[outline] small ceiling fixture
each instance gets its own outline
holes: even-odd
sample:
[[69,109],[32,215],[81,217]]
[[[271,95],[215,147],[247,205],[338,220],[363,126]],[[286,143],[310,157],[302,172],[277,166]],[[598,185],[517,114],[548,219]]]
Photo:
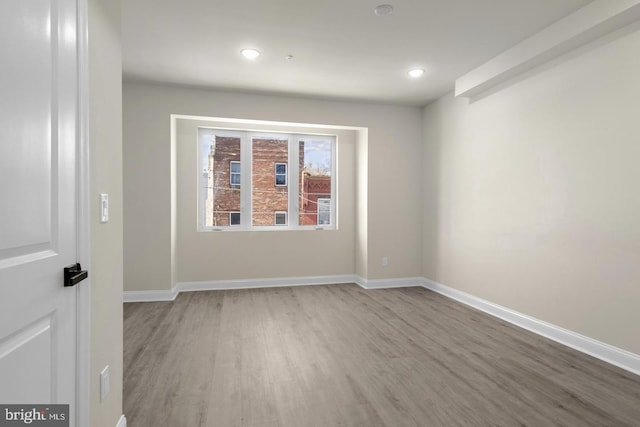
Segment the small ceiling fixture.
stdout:
[[379,16],[383,16],[392,14],[394,9],[392,5],[387,4],[383,4],[374,8],[374,13]]
[[258,50],[252,49],[242,49],[240,53],[246,58],[250,60],[253,60],[260,56],[260,52]]
[[409,76],[413,78],[418,78],[422,76],[425,72],[425,70],[420,68],[415,68],[417,69],[413,69],[408,72]]
[[289,54],[285,56],[285,59],[288,61],[292,61],[294,57],[293,55]]

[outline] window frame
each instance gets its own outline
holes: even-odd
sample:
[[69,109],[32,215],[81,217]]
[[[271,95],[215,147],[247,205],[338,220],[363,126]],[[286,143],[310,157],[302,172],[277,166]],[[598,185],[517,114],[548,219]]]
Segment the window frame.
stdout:
[[[202,126],[198,126],[198,142],[197,157],[199,165],[206,165],[211,146],[216,136],[240,138],[240,185],[233,184],[229,181],[231,187],[240,189],[240,211],[232,211],[240,213],[241,224],[232,226],[212,225],[205,225],[206,211],[206,205],[207,173],[197,173],[208,168],[196,168],[200,189],[197,198],[198,209],[197,222],[197,232],[226,231],[238,232],[243,231],[338,230],[337,216],[338,208],[338,165],[337,161],[338,139],[337,134],[325,133],[306,133],[236,129]],[[274,225],[252,225],[253,218],[252,195],[253,191],[252,160],[252,144],[254,139],[286,139],[288,143],[288,155],[287,163],[279,162],[287,165],[287,173],[286,178],[289,196],[288,210],[286,212],[287,225],[275,225],[275,210],[274,214]],[[300,189],[299,143],[305,140],[314,141],[323,140],[329,143],[331,148],[331,193],[329,199],[334,200],[331,204],[331,224],[322,224],[303,225],[299,224],[300,214],[299,207],[301,187]],[[274,167],[274,185],[275,183],[275,165]],[[228,170],[231,176],[231,165]],[[279,184],[278,188],[286,187]]]

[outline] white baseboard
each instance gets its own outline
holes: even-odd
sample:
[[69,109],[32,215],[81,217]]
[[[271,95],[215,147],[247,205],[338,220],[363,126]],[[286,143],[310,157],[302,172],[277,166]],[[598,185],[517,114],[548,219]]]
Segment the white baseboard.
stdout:
[[275,287],[317,285],[347,283],[353,283],[357,281],[357,276],[353,275],[331,275],[327,276],[317,276],[295,277],[237,280],[224,280],[191,282],[179,282],[176,287],[179,292],[183,292],[209,290],[220,290],[243,289]]
[[173,301],[176,297],[178,293],[177,289],[172,290],[168,290],[138,291],[124,291],[123,301],[126,303],[131,302],[148,302],[169,301]]
[[374,279],[370,280],[363,278],[357,275],[355,282],[360,286],[365,289],[380,289],[397,288],[406,287],[423,286],[424,279],[420,277],[405,278],[391,279]]
[[116,426],[117,427],[127,427],[127,424],[126,417],[123,415],[122,414]]
[[432,281],[428,279],[424,279],[423,287],[465,304],[491,315],[545,337],[638,375],[640,375],[640,355],[635,354],[543,321],[463,292]]
[[329,284],[350,283],[354,283],[362,279],[355,275],[330,275],[328,276],[316,276],[294,277],[236,280],[219,280],[207,281],[179,282],[173,290],[143,291],[128,291],[124,292],[124,302],[144,302],[173,301],[179,293],[183,292],[217,290],[225,290],[258,288],[300,286]]

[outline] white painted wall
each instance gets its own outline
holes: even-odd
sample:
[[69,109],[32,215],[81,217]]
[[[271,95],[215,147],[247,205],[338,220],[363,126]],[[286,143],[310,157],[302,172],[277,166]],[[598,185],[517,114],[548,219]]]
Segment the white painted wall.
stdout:
[[368,245],[368,222],[367,218],[368,194],[368,129],[358,133],[356,147],[356,174],[356,212],[355,254],[355,274],[360,277],[367,277],[368,265],[367,249]]
[[639,186],[640,130],[637,119],[640,108],[640,55],[640,31],[626,29],[531,72],[472,102],[448,95],[424,109],[424,221],[423,274],[430,279],[634,353],[640,354],[640,196]]
[[[421,168],[421,109],[417,108],[293,98],[180,88],[129,82],[124,83],[125,265],[125,287],[126,291],[147,290],[168,290],[177,282],[193,276],[180,265],[181,254],[172,252],[172,248],[182,248],[180,230],[181,205],[176,201],[176,214],[172,216],[170,114],[351,126],[368,128],[367,148],[355,151],[354,156],[365,154],[365,170],[357,170],[356,187],[368,189],[366,197],[358,193],[355,228],[360,231],[365,223],[366,235],[358,235],[355,244],[360,255],[354,262],[351,254],[352,272],[347,272],[345,263],[328,265],[315,271],[317,275],[333,274],[337,271],[363,274],[369,279],[413,277],[420,275],[422,259],[421,249],[422,201],[418,195],[422,192]],[[275,274],[279,277],[296,271],[293,266],[277,271],[261,268],[250,272],[238,263],[234,276],[259,277],[265,274]],[[265,239],[260,245],[271,245],[281,233],[269,232],[274,235]],[[389,256],[390,266],[381,267],[381,256]],[[172,276],[172,264],[177,258],[177,276]],[[172,218],[176,219],[173,239],[176,243],[172,247]],[[237,250],[250,250],[250,246],[242,243]],[[263,239],[260,233],[246,239]],[[319,239],[329,238],[332,233],[323,233]],[[359,185],[358,180],[366,177],[366,185]],[[216,280],[221,277],[209,277],[202,280]]]
[[[92,293],[91,316],[90,409],[90,427],[114,427],[122,414],[123,338],[123,262],[122,258],[123,248],[122,133],[122,98],[120,22],[120,1],[90,0],[88,4],[89,10],[89,49],[90,121],[89,125],[91,220],[91,272]],[[100,390],[99,373],[106,365],[110,366],[110,393],[104,401],[100,402]],[[99,193],[109,193],[110,210],[109,221],[106,225],[99,222]]]

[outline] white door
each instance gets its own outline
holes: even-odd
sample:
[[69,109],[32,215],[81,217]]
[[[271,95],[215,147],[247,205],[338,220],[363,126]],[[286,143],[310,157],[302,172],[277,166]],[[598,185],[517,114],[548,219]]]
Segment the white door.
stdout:
[[70,404],[71,427],[75,425],[76,381],[76,287],[63,287],[63,267],[76,262],[76,171],[78,78],[77,73],[77,8],[75,0],[0,0],[0,404]]

